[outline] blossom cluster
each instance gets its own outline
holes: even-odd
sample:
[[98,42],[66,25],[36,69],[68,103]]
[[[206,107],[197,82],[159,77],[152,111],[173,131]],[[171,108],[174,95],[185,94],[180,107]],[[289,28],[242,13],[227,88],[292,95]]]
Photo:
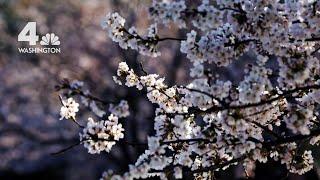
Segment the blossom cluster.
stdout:
[[186,6],[184,1],[175,1],[171,2],[167,1],[153,1],[153,3],[151,7],[149,9],[150,18],[154,20],[155,22],[160,23],[168,24],[171,21],[175,22],[174,23],[179,25],[179,27],[185,27],[186,25],[182,15],[181,14],[186,10]]
[[280,70],[279,77],[278,79],[279,85],[285,88],[290,88],[298,86],[303,84],[311,80],[316,73],[312,73],[312,72],[319,71],[320,67],[319,59],[315,57],[309,57],[307,58],[282,58],[279,60]]
[[194,30],[187,34],[187,40],[181,42],[181,52],[186,53],[188,58],[191,62],[196,63],[196,62],[201,63],[205,62],[214,63],[219,66],[226,66],[230,64],[234,58],[238,57],[249,49],[248,43],[253,40],[248,37],[237,37],[233,31],[233,27],[229,24],[224,24],[224,25],[216,29],[207,32],[207,34],[201,37],[199,41],[196,41],[196,36],[197,34]]
[[91,118],[89,118],[86,126],[80,134],[80,140],[84,145],[84,147],[88,149],[88,152],[92,154],[99,153],[103,151],[109,152],[111,150],[112,146],[116,144],[116,141],[118,141],[124,137],[122,123],[121,125],[118,121],[118,117],[117,117],[112,114],[108,116],[108,120],[96,121],[95,121]]
[[[80,143],[84,145],[84,147],[88,149],[88,152],[92,154],[99,153],[103,151],[109,152],[113,146],[118,141],[124,137],[122,124],[119,122],[118,118],[125,118],[130,115],[128,102],[125,100],[121,100],[119,104],[111,103],[105,101],[93,96],[90,91],[84,89],[84,83],[80,81],[76,80],[70,82],[66,80],[59,87],[58,85],[58,90],[62,90],[66,89],[66,91],[60,95],[60,99],[62,104],[60,111],[61,120],[64,118],[73,120],[78,126],[82,128],[82,132],[80,134]],[[69,96],[79,95],[81,103],[86,107],[90,109],[92,113],[96,115],[101,120],[97,121],[90,117],[87,122],[86,126],[82,126],[76,118],[76,114],[79,110],[79,103],[76,102],[74,98]],[[106,116],[107,112],[105,111],[107,110],[106,106],[110,106],[109,107],[110,116]],[[65,100],[62,96],[70,97]]]
[[117,13],[108,13],[102,23],[102,27],[106,30],[108,35],[113,41],[119,43],[120,48],[126,49],[130,48],[139,51],[141,54],[150,56],[155,57],[160,55],[160,52],[158,51],[156,46],[158,42],[157,39],[157,25],[155,24],[151,25],[148,29],[148,32],[146,36],[142,37],[138,34],[136,27],[132,27],[127,30],[125,27],[125,19],[122,17]]
[[209,3],[209,0],[203,0],[201,4],[195,9],[189,9],[187,8],[185,0],[181,0],[170,2],[172,1],[159,0],[154,0],[152,5],[149,9],[150,18],[156,22],[161,23],[168,25],[170,21],[171,22],[175,23],[181,28],[186,28],[186,21],[188,17],[193,17],[192,24],[202,30],[205,30],[215,28],[216,22],[220,20],[222,14],[220,10],[219,10]]
[[128,102],[124,100],[121,100],[119,104],[115,105],[114,104],[110,104],[109,109],[110,113],[111,113],[120,118],[124,118],[130,115]]
[[187,107],[177,101],[176,95],[177,89],[176,87],[168,87],[164,82],[164,78],[160,78],[158,74],[150,74],[143,76],[139,76],[131,69],[128,66],[125,62],[121,62],[118,67],[117,73],[117,77],[114,78],[116,83],[122,84],[122,79],[125,83],[124,84],[129,87],[135,87],[139,90],[141,90],[145,87],[148,93],[147,94],[148,99],[153,103],[156,103],[167,112],[187,112]]
[[[182,28],[187,28],[187,19],[191,19],[193,25],[201,30],[203,35],[196,42],[196,37],[197,33],[193,30],[187,34],[187,39],[181,42],[181,52],[186,53],[188,58],[193,63],[199,61],[197,65],[204,61],[213,62],[220,66],[227,66],[235,59],[250,49],[258,54],[267,55],[274,54],[284,58],[287,54],[294,56],[304,54],[312,54],[316,49],[316,44],[312,39],[319,30],[315,24],[319,22],[319,2],[315,1],[311,1],[287,2],[283,3],[275,0],[269,1],[218,1],[214,4],[207,0],[203,0],[199,6],[195,8],[190,8],[184,0],[172,1],[163,1],[154,0],[152,5],[149,9],[150,18],[156,23],[162,23],[167,24],[171,22]],[[116,38],[115,42],[119,42],[117,35],[123,36],[123,32],[118,29],[123,29],[124,19],[115,13],[113,22],[119,19],[119,23],[115,23],[113,39]],[[156,47],[157,43],[153,43],[152,49]],[[158,37],[154,33],[152,37]],[[143,51],[142,54],[149,55]],[[107,17],[111,17],[110,13]]]
[[304,151],[304,152],[301,157],[301,160],[293,160],[294,165],[290,168],[290,172],[299,174],[301,175],[311,170],[313,166],[314,162],[312,154],[313,153],[309,150],[310,151]]
[[254,67],[250,67],[247,71],[249,71],[248,74],[243,81],[240,82],[239,87],[239,101],[242,103],[253,103],[260,102],[262,97],[269,93],[269,92],[272,88],[272,85],[268,77],[271,73],[271,70],[263,67],[259,67],[255,66]]
[[61,98],[62,106],[60,112],[60,116],[61,116],[60,120],[65,119],[63,118],[68,119],[73,119],[74,121],[77,112],[79,111],[79,105],[73,98],[69,98],[66,100],[62,100]]

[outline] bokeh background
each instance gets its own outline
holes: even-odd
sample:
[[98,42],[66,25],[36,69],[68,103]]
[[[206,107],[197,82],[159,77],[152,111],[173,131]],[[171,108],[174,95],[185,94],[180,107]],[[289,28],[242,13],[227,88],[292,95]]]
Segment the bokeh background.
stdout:
[[[130,147],[122,145],[115,146],[110,154],[89,155],[83,146],[76,147],[62,154],[55,156],[49,155],[78,141],[79,128],[69,121],[59,121],[59,112],[60,104],[57,92],[53,88],[61,79],[80,80],[85,82],[85,87],[91,91],[94,95],[106,100],[111,99],[125,99],[129,102],[131,114],[124,123],[126,131],[125,137],[128,141],[145,142],[148,134],[152,134],[154,111],[155,107],[146,99],[145,94],[133,89],[128,89],[115,85],[112,80],[119,62],[125,60],[134,70],[141,71],[139,64],[141,62],[149,73],[156,73],[166,77],[166,81],[169,85],[178,84],[183,84],[189,81],[187,69],[190,65],[184,54],[180,54],[180,48],[178,42],[164,42],[159,45],[163,56],[156,58],[144,57],[131,50],[123,50],[110,40],[100,26],[100,22],[107,12],[117,11],[126,18],[129,26],[135,25],[142,34],[150,23],[147,17],[147,6],[152,0],[66,0],[62,1],[54,0],[0,0],[0,179],[47,179],[90,180],[99,178],[104,170],[113,169],[119,172],[125,172],[128,168],[128,164],[134,163],[139,154],[144,151],[144,147]],[[17,36],[28,21],[37,21],[37,33],[41,36],[48,32],[52,32],[59,36],[61,43],[61,54],[20,54],[16,48],[25,46],[17,40]],[[219,72],[224,79],[231,79],[235,82],[239,81],[243,75],[242,69],[246,63],[255,60],[254,55],[248,53],[228,69],[213,69]],[[256,173],[256,179],[280,179],[287,176],[283,167],[276,162],[258,166]],[[179,30],[174,25],[167,27],[160,26],[160,36],[182,37],[188,30]],[[233,167],[227,173],[217,174],[217,178],[228,179],[240,179],[244,177],[241,167]],[[317,167],[305,176],[288,176],[289,179],[318,179],[319,171]],[[83,109],[78,117],[83,124],[91,114]]]

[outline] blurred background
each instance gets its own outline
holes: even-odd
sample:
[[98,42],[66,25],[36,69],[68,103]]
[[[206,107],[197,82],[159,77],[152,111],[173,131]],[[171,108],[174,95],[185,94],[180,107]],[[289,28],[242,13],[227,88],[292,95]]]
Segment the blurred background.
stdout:
[[[189,81],[187,69],[190,65],[184,54],[180,54],[180,48],[178,42],[164,42],[159,45],[163,56],[156,58],[144,57],[131,50],[123,50],[110,40],[100,25],[100,21],[108,12],[117,11],[127,19],[128,26],[135,25],[142,34],[150,23],[147,17],[147,6],[152,0],[66,0],[62,1],[54,0],[0,0],[0,180],[23,179],[62,179],[75,180],[82,179],[91,180],[100,178],[103,171],[107,169],[113,169],[118,172],[125,172],[128,168],[128,164],[134,163],[139,154],[144,151],[144,147],[131,147],[120,145],[115,146],[109,154],[90,155],[83,146],[78,146],[62,154],[54,156],[50,154],[77,142],[79,138],[79,128],[69,121],[59,121],[60,101],[54,87],[61,79],[80,80],[85,82],[85,87],[90,90],[92,94],[106,100],[111,99],[125,99],[129,103],[131,115],[125,120],[124,125],[126,130],[125,137],[127,141],[146,142],[148,133],[152,135],[154,111],[155,107],[147,100],[144,93],[139,92],[133,88],[129,89],[115,85],[112,78],[120,61],[126,61],[135,71],[141,71],[139,64],[140,61],[149,73],[156,73],[166,77],[166,81],[169,85],[178,84],[184,84]],[[41,36],[51,31],[60,37],[61,54],[20,54],[16,48],[24,46],[16,38],[28,21],[37,21],[37,33]],[[248,53],[228,69],[218,68],[223,80],[229,78],[236,82],[240,80],[243,75],[244,63],[254,61],[254,56]],[[287,176],[283,167],[276,163],[268,163],[270,164],[257,166],[256,179],[280,179]],[[173,37],[183,37],[187,30],[179,30],[174,26],[164,27],[160,26],[160,36]],[[223,174],[217,174],[217,178],[228,179],[238,179],[244,177],[240,167],[236,167]],[[288,179],[318,179],[317,168],[303,177],[288,175]],[[91,114],[83,109],[77,117],[84,123]]]

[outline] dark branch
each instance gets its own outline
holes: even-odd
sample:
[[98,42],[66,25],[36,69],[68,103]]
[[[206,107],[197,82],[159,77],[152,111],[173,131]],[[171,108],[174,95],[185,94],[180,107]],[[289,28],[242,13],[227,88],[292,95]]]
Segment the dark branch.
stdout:
[[72,93],[76,94],[91,100],[94,101],[102,103],[104,105],[109,105],[111,103],[115,103],[112,101],[103,100],[97,97],[90,94],[87,94],[83,92],[83,91],[79,89],[75,89],[70,86],[70,84],[66,83],[61,84],[63,85],[57,86],[56,87],[57,90],[67,89],[71,91],[72,91]]
[[255,107],[271,103],[275,101],[279,100],[283,98],[290,97],[292,94],[297,93],[301,91],[308,91],[312,89],[320,89],[320,85],[309,85],[311,86],[298,87],[294,89],[285,91],[281,94],[276,97],[261,101],[257,103],[252,103],[241,105],[231,105],[224,107],[217,107],[215,106],[204,111],[201,112],[214,112],[224,110],[230,110],[243,109],[253,107]]

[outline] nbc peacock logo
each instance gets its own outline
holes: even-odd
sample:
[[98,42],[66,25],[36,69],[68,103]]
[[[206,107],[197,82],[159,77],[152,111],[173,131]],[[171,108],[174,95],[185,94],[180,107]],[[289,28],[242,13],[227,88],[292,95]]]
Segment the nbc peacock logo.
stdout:
[[44,36],[42,36],[40,43],[41,45],[45,46],[49,45],[53,45],[55,46],[60,45],[59,37],[53,33],[48,33]]
[[39,40],[39,35],[37,35],[36,30],[36,22],[28,22],[18,35],[18,42],[28,42],[28,43],[30,47],[17,48],[20,53],[43,53],[52,54],[61,53],[60,45],[61,43],[58,36],[54,33],[47,33],[41,37],[40,43],[39,44],[44,47],[40,47],[36,45]]

